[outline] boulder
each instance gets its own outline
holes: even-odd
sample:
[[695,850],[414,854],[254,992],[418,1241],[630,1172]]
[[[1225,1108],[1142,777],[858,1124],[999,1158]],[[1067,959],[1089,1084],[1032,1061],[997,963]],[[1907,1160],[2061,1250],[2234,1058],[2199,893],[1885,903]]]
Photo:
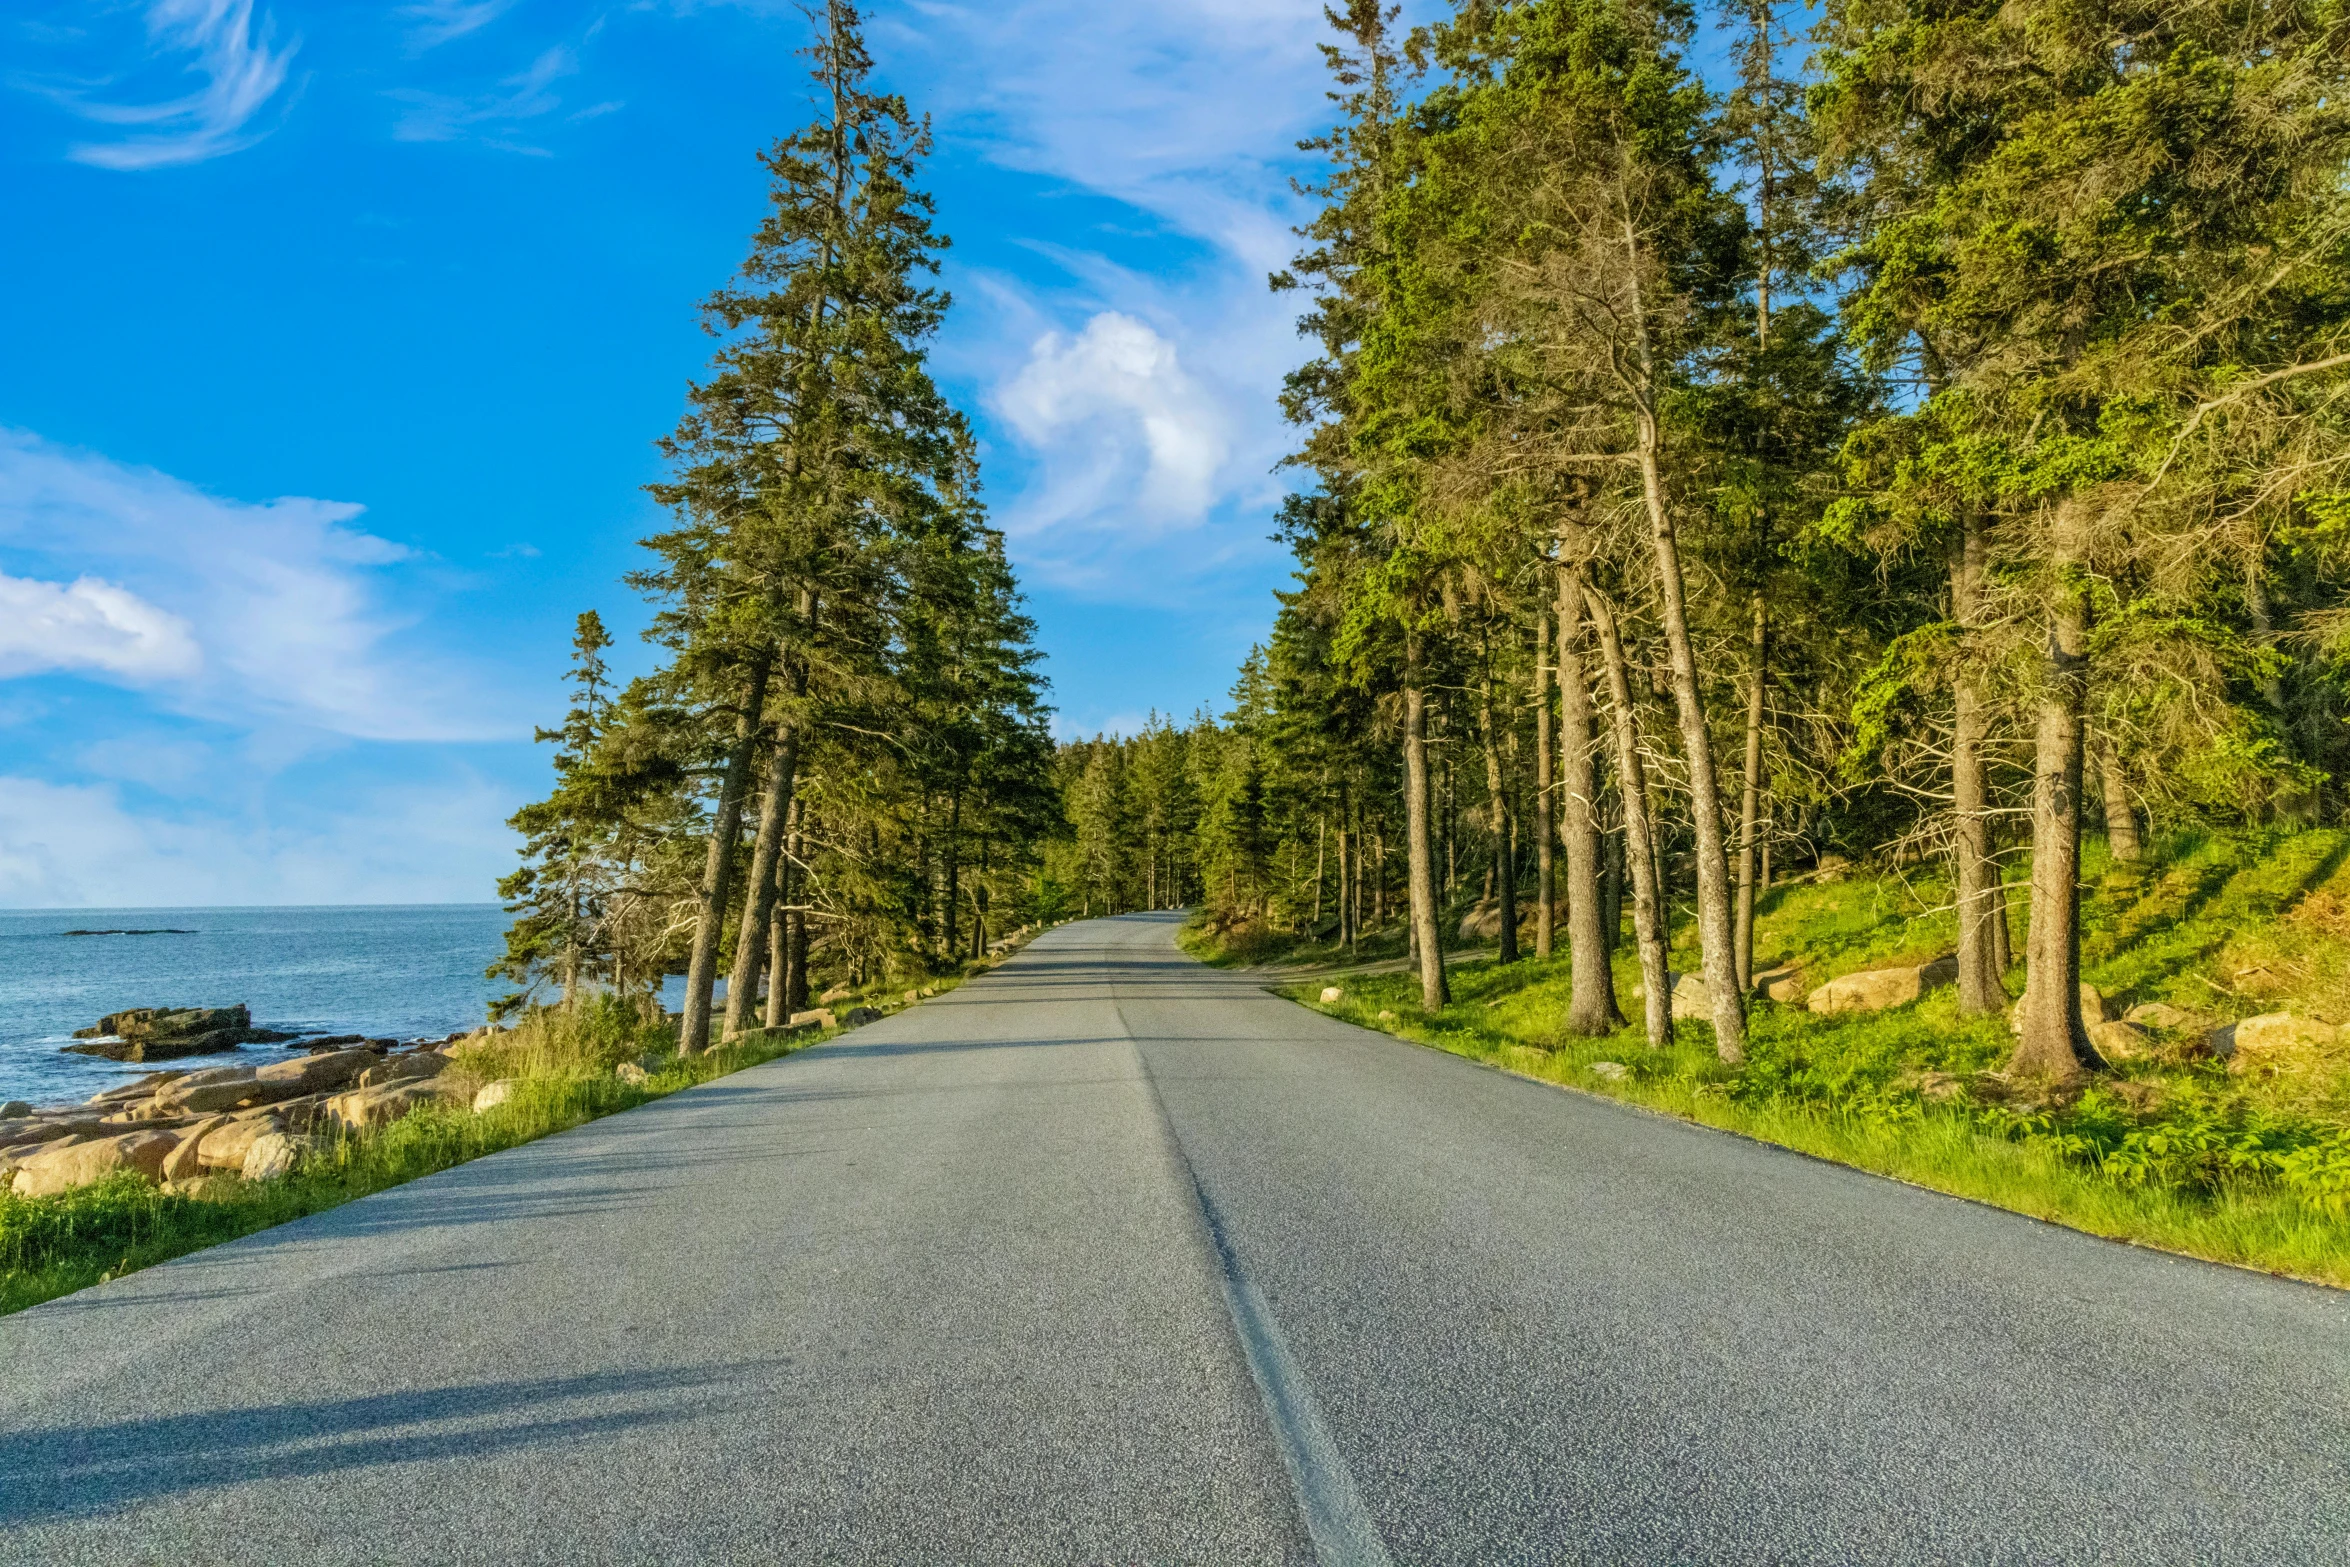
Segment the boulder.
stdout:
[[23,1161],[14,1178],[13,1190],[18,1197],[42,1197],[76,1188],[118,1172],[131,1172],[152,1183],[159,1180],[163,1163],[176,1146],[177,1139],[168,1133],[139,1131],[76,1142],[64,1147],[45,1150]]
[[881,1020],[884,1014],[871,1006],[857,1006],[849,1010],[842,1019],[843,1026],[853,1028]]
[[347,1048],[325,1053],[315,1053],[263,1066],[253,1076],[267,1097],[288,1098],[345,1088],[370,1070],[389,1065],[366,1048]]
[[791,1013],[787,1020],[787,1027],[794,1028],[813,1026],[831,1028],[839,1026],[834,1014],[828,1007]]
[[651,1082],[652,1074],[636,1062],[623,1062],[614,1069],[615,1075],[621,1082],[630,1086],[641,1087]]
[[853,988],[845,985],[836,985],[823,992],[818,998],[821,1003],[826,1005],[853,997],[855,993]]
[[286,1124],[273,1113],[234,1118],[207,1133],[199,1140],[197,1157],[199,1164],[208,1169],[241,1169],[252,1143],[262,1136],[287,1130]]
[[2280,1011],[2247,1018],[2213,1031],[2209,1038],[2212,1054],[2227,1058],[2232,1070],[2281,1066],[2293,1059],[2327,1055],[2340,1043],[2342,1031],[2333,1024]]
[[2087,1030],[2089,1039],[2101,1057],[2108,1061],[2124,1061],[2142,1055],[2152,1042],[2149,1032],[2141,1025],[2125,1020],[2113,1020],[2089,1024]]
[[[2080,1005],[2085,1024],[2092,1027],[2100,1023],[2113,1020],[2114,1016],[2109,1001],[2098,988],[2082,981],[2079,986]],[[2011,1008],[2009,1016],[2011,1033],[2020,1034],[2023,1002],[2020,998]]]
[[279,1042],[295,1036],[254,1028],[246,1005],[206,1008],[139,1008],[107,1015],[91,1028],[76,1031],[75,1036],[90,1043],[64,1047],[69,1051],[125,1061],[163,1060],[198,1054],[219,1053],[250,1042]]
[[1628,1076],[1628,1069],[1623,1063],[1602,1060],[1589,1063],[1587,1068],[1595,1075],[1607,1081],[1622,1081]]
[[12,1100],[0,1105],[0,1120],[8,1120],[28,1118],[33,1114],[33,1108],[28,1102],[20,1100]]
[[1383,1009],[1377,1013],[1377,1019],[1383,1021],[1391,1021],[1396,1020],[1397,1014],[1391,1010],[1387,1010]]
[[239,1172],[247,1181],[267,1181],[281,1179],[293,1173],[306,1161],[324,1148],[324,1144],[316,1139],[283,1132],[272,1132],[259,1137],[250,1146]]
[[1802,1000],[1805,994],[1803,971],[1799,965],[1785,964],[1753,974],[1752,989],[1755,997],[1789,1005]]
[[1343,1000],[1344,993],[1341,987],[1333,985],[1324,987],[1320,992],[1319,1001],[1323,1004],[1336,1004]]
[[363,1132],[390,1124],[419,1109],[440,1102],[442,1095],[438,1085],[427,1079],[411,1079],[364,1086],[331,1097],[325,1102],[325,1117],[348,1132]]
[[1851,859],[1841,854],[1831,852],[1822,854],[1818,857],[1812,878],[1819,883],[1826,884],[1841,882],[1849,877],[1852,867]]
[[476,1113],[481,1113],[507,1103],[512,1097],[517,1085],[513,1079],[501,1079],[486,1084],[473,1097],[470,1108]]
[[1702,978],[1695,974],[1669,974],[1670,1015],[1676,1021],[1691,1020],[1706,1021],[1712,1018],[1710,994]]
[[1943,958],[1926,965],[1863,971],[1832,978],[1809,992],[1805,1003],[1813,1013],[1825,1015],[1854,1011],[1872,1011],[1915,1002],[1935,985],[1955,978],[1955,959]]
[[166,1183],[195,1179],[204,1174],[200,1159],[200,1146],[204,1137],[227,1122],[227,1117],[211,1117],[180,1133],[179,1140],[160,1166],[160,1179]]
[[906,1006],[914,1005],[919,999],[919,992],[913,989],[906,989],[902,995],[902,1001]]
[[2122,1020],[2145,1028],[2164,1031],[2185,1031],[2209,1027],[2209,1021],[2172,1004],[2160,1002],[2147,1002],[2133,1006],[2124,1013]]
[[449,1056],[436,1051],[420,1050],[408,1054],[381,1059],[357,1075],[358,1086],[362,1088],[380,1087],[404,1081],[436,1076],[449,1065]]

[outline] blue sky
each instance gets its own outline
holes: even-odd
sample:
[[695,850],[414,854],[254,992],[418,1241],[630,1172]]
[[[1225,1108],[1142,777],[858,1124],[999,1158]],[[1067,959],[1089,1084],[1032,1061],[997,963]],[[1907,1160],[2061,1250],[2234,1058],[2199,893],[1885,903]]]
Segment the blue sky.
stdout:
[[[588,606],[633,630],[645,611],[617,581],[656,519],[640,488],[708,350],[692,306],[738,263],[763,197],[754,151],[806,117],[802,18],[792,4],[576,4],[545,0],[155,0],[114,5],[18,0],[0,22],[0,128],[13,224],[0,264],[0,904],[15,906],[477,900],[513,861],[503,818],[547,779],[530,727],[554,717],[570,621]],[[942,379],[980,425],[990,499],[1028,588],[1065,732],[1133,727],[1145,712],[1219,703],[1288,566],[1267,535],[1286,438],[1272,396],[1300,349],[1263,277],[1292,251],[1294,142],[1324,119],[1319,0],[876,0],[868,29],[885,80],[937,119],[932,169],[958,310],[935,355]]]

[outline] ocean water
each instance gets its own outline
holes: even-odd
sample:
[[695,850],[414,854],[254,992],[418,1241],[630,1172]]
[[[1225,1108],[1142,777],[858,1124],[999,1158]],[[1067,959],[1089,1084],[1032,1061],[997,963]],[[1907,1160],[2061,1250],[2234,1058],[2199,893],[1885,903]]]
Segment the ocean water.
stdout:
[[[406,1039],[441,1035],[482,1024],[489,1001],[512,987],[482,975],[501,950],[509,916],[494,903],[443,906],[92,910],[0,912],[0,1100],[25,1099],[37,1104],[79,1100],[155,1067],[59,1053],[74,1031],[113,1011],[142,1006],[249,1005],[256,1026]],[[190,1058],[167,1065],[198,1067],[237,1061],[257,1064],[300,1052],[296,1046],[249,1045],[236,1054]],[[67,930],[176,927],[192,934],[67,936]]]

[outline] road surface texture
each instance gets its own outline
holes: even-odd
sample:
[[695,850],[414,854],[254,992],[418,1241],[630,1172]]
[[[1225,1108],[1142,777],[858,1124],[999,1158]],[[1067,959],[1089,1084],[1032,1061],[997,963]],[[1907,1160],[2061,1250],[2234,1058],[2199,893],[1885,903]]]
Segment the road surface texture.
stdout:
[[2344,1561],[2350,1543],[2350,1297],[2117,1246],[1505,1075],[1321,1018],[1180,956],[1170,915],[1065,926],[980,982],[795,1057],[0,1321],[0,1561],[878,1562]]

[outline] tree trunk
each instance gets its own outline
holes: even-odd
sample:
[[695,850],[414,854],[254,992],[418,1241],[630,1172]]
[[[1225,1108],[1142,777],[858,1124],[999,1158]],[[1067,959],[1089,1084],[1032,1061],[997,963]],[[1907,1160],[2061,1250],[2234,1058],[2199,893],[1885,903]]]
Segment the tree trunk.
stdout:
[[1600,834],[1601,863],[1599,900],[1601,908],[1600,921],[1604,947],[1611,960],[1620,938],[1626,872],[1623,834],[1619,825]]
[[2059,596],[2051,617],[2045,683],[2037,714],[2030,916],[2027,943],[2027,978],[2018,1039],[2009,1070],[2066,1079],[2101,1063],[2087,1037],[2079,996],[2079,926],[2078,909],[2083,723],[2087,677],[2085,592],[2068,577],[2074,563],[2058,560]]
[[1439,934],[1430,810],[1431,804],[1425,740],[1425,696],[1415,667],[1403,694],[1403,753],[1411,933],[1422,985],[1424,1011],[1435,1012],[1450,1000]]
[[768,986],[765,1000],[764,1023],[769,1029],[784,1026],[788,1020],[785,1010],[789,968],[788,907],[792,900],[792,860],[799,805],[796,796],[787,812],[783,853],[778,854],[774,870],[776,912],[771,915],[769,926]]
[[1496,963],[1513,963],[1519,959],[1515,886],[1514,835],[1503,772],[1497,714],[1494,710],[1492,679],[1488,673],[1483,686],[1480,714],[1493,842],[1493,879],[1500,925]]
[[[1991,850],[1991,820],[1982,749],[1987,727],[1979,684],[1965,660],[1973,650],[1964,648],[1955,681],[1952,771],[1958,924],[1958,1002],[1961,1013],[1992,1016],[2006,1009],[2004,946],[2005,906],[1999,868]],[[1987,545],[1976,517],[1970,513],[1963,519],[1960,545],[1951,557],[1952,609],[1963,637],[1976,629]]]
[[1689,776],[1696,871],[1696,910],[1704,976],[1720,1060],[1735,1065],[1745,1058],[1745,994],[1738,981],[1733,949],[1733,914],[1716,775],[1686,615],[1676,533],[1664,495],[1657,429],[1654,419],[1643,414],[1639,455],[1658,577],[1671,685]]
[[1653,831],[1628,668],[1613,610],[1604,597],[1586,583],[1583,590],[1609,683],[1620,798],[1625,819],[1626,853],[1634,893],[1634,928],[1642,975],[1646,1036],[1651,1047],[1660,1048],[1672,1041],[1668,968]]
[[1599,884],[1599,847],[1594,812],[1597,791],[1593,763],[1593,718],[1581,644],[1584,607],[1580,541],[1561,538],[1570,561],[1558,571],[1558,637],[1556,666],[1560,700],[1560,763],[1561,835],[1566,852],[1571,982],[1567,1029],[1577,1035],[1598,1036],[1614,1033],[1625,1023],[1615,995],[1608,935]]
[[2142,857],[2142,843],[2129,797],[2126,773],[2110,737],[2100,733],[2093,740],[2103,802],[2111,860],[2118,864],[2134,863]]
[[1535,948],[1537,958],[1546,959],[1554,955],[1556,880],[1553,849],[1555,772],[1553,753],[1549,655],[1551,623],[1547,609],[1538,607],[1536,615],[1534,701],[1536,749],[1534,791],[1537,910]]
[[958,787],[951,796],[950,819],[944,847],[945,869],[945,894],[943,910],[943,937],[941,951],[951,957],[959,951],[960,919],[959,842],[961,791]]
[[1720,1060],[1734,1064],[1744,1059],[1745,994],[1738,984],[1733,948],[1733,911],[1717,781],[1687,620],[1677,538],[1667,498],[1662,463],[1662,432],[1657,405],[1663,382],[1654,362],[1641,283],[1644,254],[1629,210],[1629,174],[1618,190],[1630,293],[1637,452],[1656,565],[1673,694],[1689,775],[1695,846],[1698,924],[1704,974]]
[[1757,866],[1768,644],[1768,618],[1765,597],[1758,589],[1751,598],[1750,671],[1741,802],[1734,938],[1737,980],[1742,994],[1752,991]]
[[762,732],[766,690],[771,672],[770,656],[763,654],[749,672],[734,743],[728,752],[699,895],[679,1046],[682,1054],[697,1054],[708,1048],[718,949],[729,899],[733,855],[758,736]]
[[729,992],[722,1039],[730,1039],[748,1028],[758,1012],[759,978],[770,946],[769,927],[774,905],[776,874],[794,782],[797,751],[796,731],[787,724],[777,739],[770,765],[769,783],[762,806],[733,965],[729,975]]
[[805,801],[795,802],[793,829],[789,838],[793,896],[786,920],[788,951],[785,994],[786,1014],[807,1010],[810,1002],[808,910],[812,882],[807,865],[808,841],[811,833]]

